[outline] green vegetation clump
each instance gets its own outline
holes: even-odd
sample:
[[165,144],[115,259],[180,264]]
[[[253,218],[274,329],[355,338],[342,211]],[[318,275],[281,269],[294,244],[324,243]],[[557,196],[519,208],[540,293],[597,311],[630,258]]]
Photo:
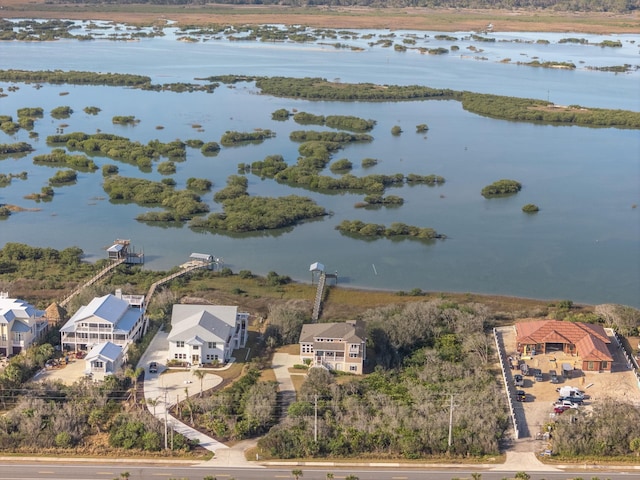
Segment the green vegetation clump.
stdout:
[[389,238],[396,237],[414,238],[418,239],[427,240],[439,238],[443,240],[447,236],[437,233],[433,228],[425,228],[407,225],[400,222],[394,222],[388,228],[383,225],[369,223],[367,224],[358,220],[343,220],[336,228],[340,233],[361,237],[385,237]]
[[400,126],[396,125],[392,127],[391,131],[392,135],[397,136],[401,135],[402,131],[402,129]]
[[194,227],[235,232],[249,232],[275,229],[292,226],[304,220],[321,217],[328,214],[323,207],[317,205],[312,199],[295,195],[273,198],[242,195],[236,197],[228,198],[222,201],[223,213],[212,213],[206,218],[198,218],[193,220],[190,225]]
[[220,150],[220,145],[216,142],[206,142],[208,143],[204,143],[201,147],[201,151],[204,155],[208,155],[217,154]]
[[119,169],[117,165],[109,164],[104,164],[102,168],[102,175],[105,176],[114,175],[118,174],[119,170]]
[[77,178],[77,173],[73,170],[58,170],[54,175],[54,176],[49,179],[49,183],[54,186],[59,185],[70,184],[75,182]]
[[539,211],[539,207],[537,205],[533,204],[527,204],[522,207],[522,211],[526,213],[535,213]]
[[19,143],[7,144],[0,144],[0,155],[7,155],[11,154],[18,153],[30,152],[34,150],[32,146],[25,142],[17,142]]
[[[144,206],[161,206],[174,213],[174,218],[184,221],[209,210],[207,205],[201,201],[200,197],[194,193],[186,190],[176,191],[173,187],[162,182],[155,182],[143,179],[115,176],[105,179],[103,187],[111,200],[132,202]],[[150,216],[144,214],[136,218],[142,221],[152,221]]]
[[83,109],[83,111],[86,113],[90,115],[96,115],[102,110],[98,107],[94,106],[88,106]]
[[275,137],[275,132],[268,129],[261,129],[251,132],[245,132],[227,131],[222,135],[220,143],[224,146],[233,146],[251,142],[259,143],[266,139]]
[[189,147],[194,148],[200,148],[204,145],[204,141],[203,141],[199,139],[187,139],[189,140],[185,140],[185,144]]
[[282,121],[287,120],[288,120],[291,114],[287,109],[282,108],[275,111],[271,113],[272,120]]
[[424,133],[428,131],[429,129],[428,125],[426,124],[418,124],[420,125],[416,125],[416,133]]
[[486,198],[505,195],[514,194],[520,191],[522,187],[520,183],[514,180],[504,179],[495,182],[490,185],[484,187],[481,192],[482,196]]
[[116,116],[112,117],[112,124],[127,125],[134,125],[139,124],[140,120],[135,118],[135,116]]
[[62,119],[69,118],[73,112],[73,110],[68,106],[60,106],[51,110],[51,116],[56,119]]
[[361,162],[361,166],[364,168],[370,168],[378,164],[378,160],[373,158],[364,158]]
[[330,170],[335,173],[342,173],[350,171],[353,167],[353,165],[348,159],[344,158],[345,159],[340,159],[334,162],[330,165]]
[[65,166],[82,171],[96,171],[98,168],[94,161],[83,155],[68,155],[63,149],[58,148],[51,150],[51,153],[38,155],[33,157],[33,164],[60,166]]
[[381,195],[368,195],[364,197],[364,204],[356,204],[356,207],[384,206],[399,206],[404,203],[404,199],[398,196],[392,195],[385,197]]
[[196,178],[192,177],[188,178],[186,183],[187,189],[197,191],[203,192],[208,191],[212,188],[212,183],[209,179]]
[[433,174],[428,175],[408,174],[405,181],[409,184],[425,184],[433,186],[434,185],[440,185],[445,183],[445,178],[441,176]]
[[[11,215],[11,211],[8,207],[4,206],[0,206],[0,218],[6,218],[10,216]],[[5,267],[1,261],[0,263],[0,274],[5,272],[2,271],[7,267]]]
[[42,188],[40,193],[35,193],[24,196],[25,199],[34,200],[37,202],[43,201],[47,202],[52,200],[54,195],[54,189],[50,186],[46,186]]
[[93,135],[80,132],[48,136],[46,144],[53,145],[63,144],[70,150],[82,151],[88,154],[94,154],[99,153],[105,157],[131,164],[136,165],[140,168],[150,168],[153,161],[163,156],[175,161],[180,161],[186,159],[186,145],[178,140],[167,143],[163,143],[158,140],[152,140],[146,146],[138,142],[133,142],[127,138],[111,134],[98,133]]
[[175,173],[177,169],[175,163],[172,161],[166,161],[158,164],[157,171],[162,175],[171,175]]

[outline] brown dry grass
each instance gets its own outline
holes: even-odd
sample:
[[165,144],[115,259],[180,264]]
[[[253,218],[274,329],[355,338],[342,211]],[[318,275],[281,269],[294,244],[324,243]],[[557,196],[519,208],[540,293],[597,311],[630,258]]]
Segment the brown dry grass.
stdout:
[[217,5],[179,7],[143,5],[92,5],[72,4],[52,5],[43,0],[34,0],[27,3],[22,0],[5,0],[3,14],[7,18],[58,18],[88,20],[104,20],[145,25],[164,24],[168,19],[183,24],[205,25],[210,24],[276,24],[305,25],[321,28],[344,29],[401,29],[447,31],[482,31],[490,22],[494,27],[494,31],[567,32],[608,34],[613,33],[637,33],[640,29],[640,15],[634,14],[553,12],[547,11],[455,9],[397,8],[380,9],[353,7],[324,7],[294,8],[290,7]]

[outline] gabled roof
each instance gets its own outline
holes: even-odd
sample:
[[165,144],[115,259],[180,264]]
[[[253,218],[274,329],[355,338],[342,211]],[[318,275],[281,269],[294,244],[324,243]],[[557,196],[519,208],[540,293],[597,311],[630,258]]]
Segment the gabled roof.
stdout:
[[120,356],[122,352],[122,347],[115,344],[111,342],[104,342],[94,346],[90,351],[85,358],[86,362],[90,362],[95,360],[99,360],[115,362]]
[[95,298],[87,305],[80,308],[67,322],[61,329],[61,332],[73,332],[77,323],[93,318],[112,324],[120,332],[129,332],[135,323],[143,313],[142,309],[136,308],[131,308],[129,302],[110,294],[104,296]]
[[24,333],[28,332],[30,331],[30,327],[22,322],[18,320],[15,320],[11,328],[11,332]]
[[0,323],[8,324],[15,319],[29,320],[31,318],[43,317],[44,312],[37,309],[27,302],[23,300],[0,297]]
[[190,342],[226,342],[234,332],[236,327],[237,307],[233,306],[193,305],[177,304],[173,306],[171,325],[172,329],[167,339],[171,342],[179,341]]
[[571,344],[575,345],[578,353],[583,360],[613,360],[609,352],[607,345],[610,341],[602,325],[552,320],[537,320],[533,321],[515,323],[517,343],[530,345],[535,344],[554,343]]
[[340,340],[350,344],[359,344],[365,340],[365,330],[362,322],[337,322],[334,323],[304,324],[302,330],[299,342],[304,343],[314,342],[316,338]]

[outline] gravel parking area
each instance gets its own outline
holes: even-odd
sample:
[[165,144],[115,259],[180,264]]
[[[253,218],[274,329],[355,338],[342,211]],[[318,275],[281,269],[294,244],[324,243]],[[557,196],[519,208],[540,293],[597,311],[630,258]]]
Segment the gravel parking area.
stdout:
[[[557,388],[565,386],[572,386],[584,391],[587,397],[582,408],[589,409],[600,400],[607,397],[612,397],[628,400],[640,405],[639,387],[635,375],[627,366],[626,361],[617,346],[616,340],[610,337],[611,342],[609,349],[614,358],[612,373],[583,372],[580,368],[572,370],[570,378],[562,378],[562,364],[568,364],[575,366],[581,365],[579,357],[559,352],[543,355],[536,355],[530,358],[523,359],[531,369],[540,369],[543,374],[542,381],[536,381],[531,373],[524,377],[524,384],[522,388],[526,393],[526,401],[522,404],[531,437],[535,439],[537,434],[544,432],[544,425],[553,419],[553,404],[558,398]],[[503,338],[507,354],[516,357],[515,329],[504,329]],[[554,370],[558,373],[559,384],[551,384],[549,370]],[[544,449],[544,445],[540,444],[537,448]],[[512,369],[513,374],[521,372]]]

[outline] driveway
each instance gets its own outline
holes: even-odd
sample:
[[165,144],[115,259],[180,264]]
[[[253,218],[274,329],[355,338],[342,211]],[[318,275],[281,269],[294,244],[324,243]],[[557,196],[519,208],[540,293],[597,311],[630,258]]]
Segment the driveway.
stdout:
[[[196,396],[201,392],[215,387],[222,382],[222,378],[212,373],[208,373],[201,381],[195,377],[192,370],[168,370],[166,366],[169,347],[167,332],[159,331],[140,360],[138,366],[145,368],[145,376],[143,384],[144,396],[149,411],[162,422],[166,420],[169,428],[191,439],[197,439],[202,447],[214,452],[227,449],[227,446],[189,426],[180,421],[168,413],[168,408],[189,396]],[[148,366],[153,360],[158,364],[158,373],[149,373]],[[148,404],[149,400],[156,405]]]

